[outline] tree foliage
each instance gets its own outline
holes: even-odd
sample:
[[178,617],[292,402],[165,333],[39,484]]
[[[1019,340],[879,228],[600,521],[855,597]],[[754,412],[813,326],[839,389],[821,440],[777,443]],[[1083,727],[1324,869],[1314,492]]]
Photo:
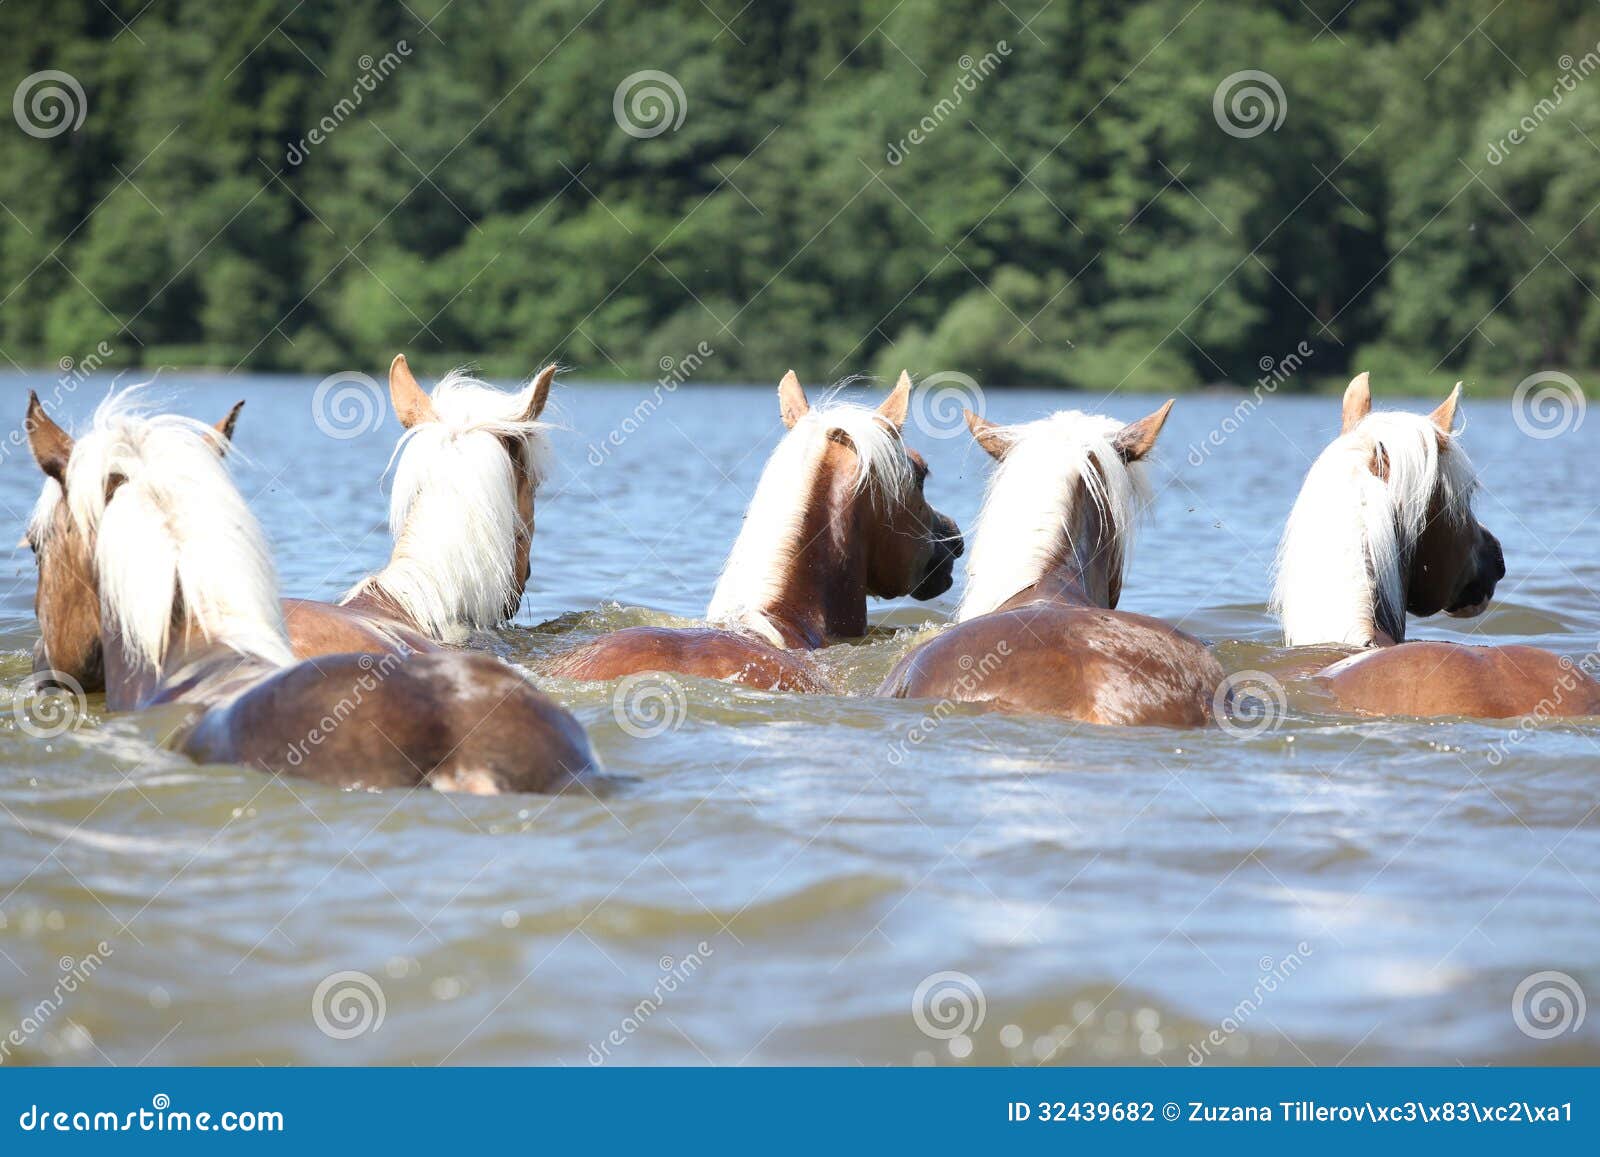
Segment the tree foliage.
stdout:
[[[1254,377],[1304,339],[1327,375],[1357,364],[1409,376],[1600,364],[1600,12],[1581,0],[1497,6],[1491,2],[1078,0],[1003,5],[984,0],[735,1],[515,0],[248,0],[226,5],[189,0],[13,0],[0,7],[0,62],[19,101],[45,69],[68,73],[85,94],[82,126],[50,135],[25,131],[23,112],[0,133],[0,348],[13,363],[50,363],[110,344],[120,364],[221,366],[320,373],[378,366],[401,348],[429,367],[467,359],[512,374],[556,358],[595,377],[649,377],[706,343],[703,378],[768,381],[791,365],[813,382],[859,373],[964,371],[987,383],[1166,389]],[[1224,124],[1244,72],[1268,76],[1266,124]],[[668,123],[631,121],[641,84],[663,95]]]

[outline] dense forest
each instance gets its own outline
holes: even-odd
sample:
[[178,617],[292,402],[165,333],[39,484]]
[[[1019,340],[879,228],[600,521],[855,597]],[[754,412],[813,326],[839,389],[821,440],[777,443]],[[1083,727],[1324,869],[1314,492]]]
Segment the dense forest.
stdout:
[[1590,0],[1270,0],[703,0],[13,0],[0,6],[0,54],[15,119],[0,135],[0,354],[14,366],[102,356],[108,364],[370,372],[403,348],[427,368],[461,360],[513,375],[555,358],[594,378],[655,378],[677,365],[706,380],[770,380],[792,365],[812,382],[865,373],[965,371],[988,383],[1163,389],[1246,381],[1301,348],[1308,381],[1358,365],[1402,381],[1462,373],[1505,385],[1536,369],[1600,367],[1600,7]]

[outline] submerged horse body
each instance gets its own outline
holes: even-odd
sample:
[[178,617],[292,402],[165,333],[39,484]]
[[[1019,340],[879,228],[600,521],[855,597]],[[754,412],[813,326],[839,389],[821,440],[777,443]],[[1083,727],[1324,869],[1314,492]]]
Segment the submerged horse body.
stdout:
[[388,375],[393,408],[405,431],[397,450],[389,521],[395,545],[389,563],[354,586],[337,605],[298,599],[284,599],[284,613],[297,658],[347,651],[432,652],[508,622],[515,614],[528,578],[536,490],[548,473],[551,455],[547,424],[540,421],[557,367],[547,365],[524,391],[507,395],[457,370],[438,381],[430,397],[416,381],[403,354],[395,357]]
[[73,670],[100,670],[113,711],[177,703],[191,709],[172,742],[194,759],[238,764],[348,787],[423,786],[480,793],[558,790],[595,769],[582,726],[510,667],[489,656],[462,651],[417,656],[337,654],[295,663],[263,534],[221,461],[225,441],[218,429],[175,415],[142,416],[124,394],[100,405],[89,432],[76,441],[46,416],[33,395],[26,422],[31,448],[47,479],[27,532],[40,571],[36,605],[42,636],[35,665],[67,679]]
[[1446,642],[1406,642],[1407,615],[1472,617],[1483,613],[1506,569],[1500,543],[1472,512],[1477,479],[1454,427],[1461,386],[1428,416],[1373,410],[1368,374],[1352,380],[1343,399],[1341,432],[1312,465],[1288,521],[1277,559],[1273,601],[1289,647],[1335,647],[1358,652],[1315,673],[1340,708],[1365,714],[1510,718],[1535,712],[1564,716],[1600,714],[1600,684],[1566,658],[1528,646],[1477,646]]
[[1000,427],[968,411],[968,422],[977,440],[998,463],[974,533],[966,589],[955,625],[903,657],[880,689],[879,695],[969,702],[1009,712],[1055,715],[1100,724],[1194,726],[1208,723],[1223,673],[1204,643],[1155,618],[1117,611],[1128,542],[1149,497],[1144,463],[1173,403],[1169,402],[1154,414],[1125,426],[1113,419],[1069,411],[1020,426]]
[[830,689],[803,652],[867,634],[867,597],[933,599],[948,589],[962,542],[955,523],[929,506],[923,492],[928,466],[902,438],[912,384],[903,373],[891,395],[876,409],[836,402],[812,408],[792,370],[779,386],[780,415],[788,431],[767,464],[709,604],[706,629],[627,628],[556,658],[552,673],[583,680],[611,679],[642,671],[668,671],[734,681],[767,689],[818,692]]

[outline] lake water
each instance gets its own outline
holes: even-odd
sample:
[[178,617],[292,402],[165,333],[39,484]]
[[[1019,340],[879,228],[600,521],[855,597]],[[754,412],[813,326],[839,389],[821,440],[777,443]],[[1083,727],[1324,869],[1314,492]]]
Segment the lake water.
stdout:
[[[918,745],[903,742],[929,705],[864,698],[923,629],[950,616],[959,587],[937,602],[875,605],[872,641],[830,648],[823,661],[855,695],[801,699],[693,681],[672,683],[656,727],[620,726],[608,687],[542,682],[581,717],[618,788],[601,800],[347,793],[189,762],[152,746],[149,721],[107,716],[97,696],[80,726],[43,741],[0,709],[0,1054],[7,1063],[1013,1063],[1600,1063],[1600,1012],[1546,1040],[1513,996],[1536,1007],[1553,971],[1600,999],[1600,727],[1558,724],[1514,738],[1499,724],[1330,720],[1291,696],[1288,713],[1254,734],[1092,728],[1047,720],[956,714]],[[680,388],[606,452],[599,450],[653,388],[562,382],[555,392],[560,464],[539,500],[531,587],[504,647],[528,667],[571,642],[626,623],[689,621],[701,612],[779,424],[773,388]],[[1158,503],[1132,558],[1123,608],[1166,617],[1214,643],[1230,671],[1279,664],[1265,603],[1272,550],[1307,464],[1337,429],[1338,399],[1271,398],[1207,455],[1188,451],[1231,416],[1238,397],[1183,397],[1162,436]],[[274,541],[286,594],[334,597],[388,557],[382,472],[399,429],[392,419],[349,439],[319,431],[309,379],[172,379],[175,408],[214,420],[242,395],[239,478]],[[1597,644],[1600,542],[1592,482],[1600,421],[1543,441],[1520,432],[1505,399],[1466,399],[1466,442],[1485,483],[1479,514],[1503,540],[1509,572],[1493,610],[1478,620],[1413,622],[1413,636],[1527,641],[1578,657]],[[0,607],[0,678],[10,698],[30,667],[34,566],[16,542],[41,480],[29,457],[8,441],[0,467],[0,511],[9,552]],[[933,467],[929,497],[970,531],[989,461],[968,439],[911,432]],[[1063,406],[1094,406],[1131,420],[1153,401],[1005,392],[988,399],[989,418],[1021,421]],[[0,379],[0,429],[17,429],[29,379]],[[105,383],[77,389],[56,411],[82,421]]]

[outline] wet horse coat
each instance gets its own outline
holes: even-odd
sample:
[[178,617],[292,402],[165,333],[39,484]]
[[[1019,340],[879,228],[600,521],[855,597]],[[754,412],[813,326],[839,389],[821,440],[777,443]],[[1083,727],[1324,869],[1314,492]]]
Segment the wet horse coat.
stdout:
[[977,524],[958,623],[904,657],[881,686],[879,695],[973,703],[1004,711],[1055,715],[1099,724],[1198,726],[1210,721],[1223,673],[1205,645],[1158,619],[1117,611],[1126,549],[1134,524],[1149,499],[1143,464],[1171,407],[1171,403],[1128,427],[1102,417],[1067,411],[1023,426],[1000,427],[967,413],[976,440],[999,462]]
[[1429,416],[1373,411],[1368,374],[1352,380],[1344,397],[1341,433],[1312,465],[1289,519],[1279,553],[1273,600],[1289,646],[1329,646],[1360,651],[1315,673],[1341,709],[1366,714],[1508,718],[1527,715],[1574,716],[1600,714],[1600,683],[1563,656],[1528,646],[1472,646],[1448,642],[1405,642],[1407,614],[1473,617],[1485,610],[1505,569],[1500,543],[1472,514],[1476,477],[1454,429],[1460,386]]
[[223,439],[217,430],[182,417],[139,415],[125,394],[101,404],[89,433],[75,443],[31,396],[27,421],[31,448],[48,479],[27,531],[41,572],[36,602],[42,636],[36,664],[60,680],[73,678],[56,664],[100,670],[113,711],[177,702],[192,709],[171,740],[194,759],[235,763],[347,787],[421,786],[480,793],[557,790],[587,776],[596,766],[580,724],[508,666],[481,654],[338,654],[295,664],[280,610],[276,580],[260,529],[222,463]]
[[830,690],[825,679],[801,652],[867,633],[867,596],[933,598],[947,590],[962,541],[955,523],[929,506],[923,494],[927,465],[901,439],[912,385],[904,373],[890,396],[876,411],[840,402],[812,409],[792,371],[779,386],[780,413],[788,432],[768,463],[707,610],[710,627],[693,629],[628,628],[557,657],[551,673],[582,680],[611,679],[642,671],[670,671],[778,690],[816,692]]

